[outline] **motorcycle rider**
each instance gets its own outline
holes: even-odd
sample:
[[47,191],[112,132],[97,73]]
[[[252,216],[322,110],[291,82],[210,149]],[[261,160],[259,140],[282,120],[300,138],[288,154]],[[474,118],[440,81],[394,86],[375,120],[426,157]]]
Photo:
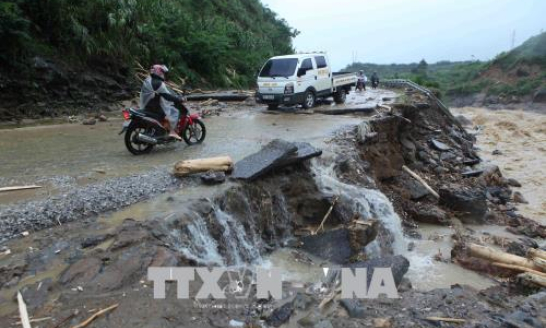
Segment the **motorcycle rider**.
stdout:
[[366,90],[367,77],[364,73],[363,70],[360,70],[357,77],[358,78],[357,87],[357,88],[359,91]]
[[377,73],[378,72],[373,72],[372,76],[371,77],[372,88],[374,88],[374,89],[378,87],[379,83],[379,77]]
[[165,74],[170,70],[164,65],[156,64],[151,67],[150,76],[145,79],[141,88],[140,103],[140,108],[147,111],[167,118],[168,123],[169,137],[175,138],[177,140],[182,140],[180,136],[176,133],[176,128],[178,124],[180,113],[174,104],[180,104],[184,101],[183,97],[179,96],[168,88],[165,83]]

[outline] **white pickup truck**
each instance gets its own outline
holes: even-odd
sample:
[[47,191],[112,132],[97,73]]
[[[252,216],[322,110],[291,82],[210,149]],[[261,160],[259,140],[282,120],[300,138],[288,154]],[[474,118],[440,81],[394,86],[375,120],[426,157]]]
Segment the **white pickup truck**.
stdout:
[[326,54],[314,53],[312,54],[301,54],[271,57],[264,65],[259,73],[257,82],[258,86],[257,100],[261,103],[267,104],[270,109],[275,109],[280,105],[296,105],[300,104],[305,108],[314,107],[317,99],[333,96],[336,103],[345,103],[346,95],[351,91],[351,87],[356,85],[357,78],[354,73],[333,73]]

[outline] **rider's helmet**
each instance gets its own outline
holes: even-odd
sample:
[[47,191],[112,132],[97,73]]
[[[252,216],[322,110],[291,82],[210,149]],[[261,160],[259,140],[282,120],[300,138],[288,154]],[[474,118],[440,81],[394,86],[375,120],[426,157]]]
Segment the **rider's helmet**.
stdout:
[[153,65],[150,71],[151,73],[160,77],[163,79],[165,79],[165,74],[169,71],[167,67],[167,66],[160,64],[157,64]]

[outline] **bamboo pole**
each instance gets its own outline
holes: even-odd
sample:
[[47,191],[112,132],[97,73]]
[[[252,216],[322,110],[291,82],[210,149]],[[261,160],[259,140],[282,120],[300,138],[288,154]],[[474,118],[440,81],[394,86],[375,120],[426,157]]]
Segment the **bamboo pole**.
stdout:
[[18,307],[19,307],[20,320],[23,328],[31,328],[30,322],[28,314],[26,305],[22,296],[20,292],[17,292]]
[[534,262],[526,258],[504,252],[487,247],[474,244],[470,244],[468,247],[471,256],[481,258],[487,260],[491,262],[503,263],[503,264],[516,266],[538,271],[542,270],[534,264]]
[[314,232],[313,234],[315,235],[322,229],[323,229],[324,224],[330,215],[338,199],[337,195],[333,200],[331,205],[329,209],[323,218],[319,226]]
[[519,279],[526,282],[543,287],[546,287],[546,277],[527,272],[519,275],[518,276]]
[[42,186],[34,185],[28,185],[26,186],[18,186],[2,187],[0,188],[0,192],[16,191],[20,190],[35,189],[42,188]]
[[545,260],[546,260],[546,251],[540,250],[541,249],[529,248],[527,252],[527,256],[530,258],[539,258]]
[[518,271],[525,272],[526,272],[546,278],[546,273],[545,273],[525,267],[514,265],[498,262],[492,262],[492,265],[499,267]]

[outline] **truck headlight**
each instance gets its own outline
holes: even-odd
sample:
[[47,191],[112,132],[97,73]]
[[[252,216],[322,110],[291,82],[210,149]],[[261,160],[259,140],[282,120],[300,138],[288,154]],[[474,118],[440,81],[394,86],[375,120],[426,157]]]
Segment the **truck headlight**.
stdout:
[[284,93],[287,94],[293,94],[294,92],[294,85],[293,83],[289,83],[285,85],[285,88]]

